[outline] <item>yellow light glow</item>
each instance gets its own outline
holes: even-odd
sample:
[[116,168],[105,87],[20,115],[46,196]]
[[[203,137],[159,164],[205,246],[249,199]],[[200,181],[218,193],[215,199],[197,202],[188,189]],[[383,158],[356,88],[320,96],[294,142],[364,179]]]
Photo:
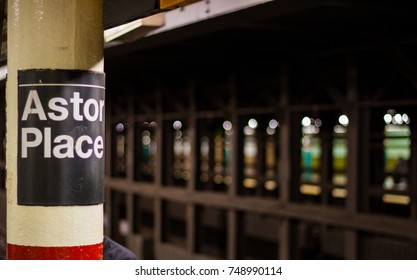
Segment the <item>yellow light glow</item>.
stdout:
[[306,184],[302,184],[300,187],[300,192],[303,194],[307,195],[311,195],[316,196],[321,194],[321,187],[316,185]]
[[276,189],[277,185],[277,183],[276,182],[272,180],[267,180],[269,181],[266,181],[264,185],[265,189],[271,191]]
[[256,179],[251,178],[247,178],[243,180],[243,184],[245,188],[254,188],[256,187],[258,183]]
[[410,198],[409,196],[405,195],[386,194],[384,194],[382,198],[383,202],[389,204],[393,204],[406,205],[410,204],[411,199]]
[[346,198],[348,194],[348,191],[346,189],[342,188],[334,188],[332,191],[332,196],[335,198]]

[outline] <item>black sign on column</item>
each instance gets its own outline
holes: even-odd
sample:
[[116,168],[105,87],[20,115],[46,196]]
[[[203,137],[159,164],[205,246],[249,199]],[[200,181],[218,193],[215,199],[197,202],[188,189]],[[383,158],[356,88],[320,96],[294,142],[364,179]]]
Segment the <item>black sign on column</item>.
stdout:
[[104,73],[89,71],[69,70],[31,69],[18,71],[18,205],[27,205],[56,206],[79,205],[91,205],[104,203],[104,168],[105,78]]

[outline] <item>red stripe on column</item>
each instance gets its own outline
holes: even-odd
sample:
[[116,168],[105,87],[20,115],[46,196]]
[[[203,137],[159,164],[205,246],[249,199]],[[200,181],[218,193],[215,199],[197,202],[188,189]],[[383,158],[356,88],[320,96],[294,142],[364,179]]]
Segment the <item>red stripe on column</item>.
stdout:
[[7,244],[7,258],[10,260],[101,260],[103,257],[103,243],[98,244],[79,246],[46,247],[38,246],[26,246],[11,244]]

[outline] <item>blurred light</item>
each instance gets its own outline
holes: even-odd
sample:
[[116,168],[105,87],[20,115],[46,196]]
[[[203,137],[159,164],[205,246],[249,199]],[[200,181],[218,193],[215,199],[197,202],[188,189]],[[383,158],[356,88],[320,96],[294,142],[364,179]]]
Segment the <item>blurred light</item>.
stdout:
[[142,139],[142,144],[145,146],[149,145],[151,142],[151,140],[149,136],[143,136]]
[[157,127],[157,123],[154,121],[153,121],[148,125],[152,128],[156,128]]
[[229,136],[231,136],[233,133],[233,131],[231,130],[225,130],[225,134]]
[[256,129],[258,126],[258,122],[254,119],[253,118],[249,120],[248,123],[249,127],[253,129]]
[[346,133],[346,128],[344,126],[340,125],[335,125],[334,128],[334,132],[338,134],[341,134]]
[[323,124],[322,123],[321,119],[317,119],[314,121],[314,125],[317,127],[319,127]]
[[303,126],[306,127],[311,125],[311,120],[310,118],[306,116],[306,117],[303,118],[301,123],[302,123]]
[[255,130],[248,126],[245,126],[244,129],[244,134],[250,136],[248,135],[253,135],[255,134]]
[[173,149],[174,155],[179,156],[183,153],[183,143],[182,139],[176,139],[174,142]]
[[184,137],[183,142],[183,153],[187,155],[191,154],[191,143],[189,137]]
[[392,190],[395,184],[395,182],[393,176],[386,176],[386,177],[383,183],[383,188],[387,190]]
[[257,185],[257,180],[252,178],[246,178],[243,180],[243,184],[245,188],[255,188]]
[[304,135],[307,135],[318,134],[320,131],[319,127],[311,125],[309,126],[302,127],[302,131]]
[[332,196],[335,198],[346,198],[348,194],[348,191],[346,189],[342,188],[334,188],[332,191]]
[[385,194],[384,194],[382,198],[383,202],[389,204],[393,204],[406,205],[410,204],[411,199],[410,198],[409,196],[405,195],[404,195]]
[[116,131],[120,133],[121,132],[125,129],[123,128],[125,128],[123,123],[118,123],[116,126]]
[[182,136],[182,132],[180,130],[176,130],[174,134],[176,140],[177,139],[181,139]]
[[200,170],[204,172],[208,172],[209,170],[209,163],[207,161],[203,161],[200,166]]
[[309,147],[311,143],[311,138],[308,136],[303,136],[302,138],[302,142],[301,140],[303,146],[305,147]]
[[386,124],[390,124],[392,120],[392,115],[387,113],[387,114],[384,115],[384,120]]
[[277,186],[277,183],[276,182],[272,180],[269,180],[265,182],[264,186],[266,190],[271,191],[275,190]]
[[149,145],[151,143],[150,132],[148,130],[144,130],[142,133],[142,144],[145,146]]
[[[335,185],[342,186],[346,186],[347,184],[348,179],[346,175],[347,174],[338,173],[340,174],[334,174],[332,179],[332,183]],[[344,145],[346,145],[345,143]]]
[[395,114],[394,119],[395,123],[398,124],[402,124],[403,122],[402,116],[399,114]]
[[150,124],[147,122],[143,122],[142,125],[143,127],[148,128]]
[[269,123],[269,127],[273,129],[276,129],[277,128],[279,124],[277,120],[275,119],[271,119]]
[[119,233],[119,234],[123,236],[127,236],[128,235],[130,231],[130,227],[129,222],[125,219],[121,219],[120,218],[118,227]]
[[221,175],[215,175],[213,179],[213,180],[215,184],[219,184],[223,183],[223,176]]
[[202,137],[201,140],[200,152],[202,156],[208,156],[209,154],[209,138],[207,137]]
[[339,123],[343,125],[343,126],[347,126],[349,124],[349,120],[347,116],[345,115],[341,115],[339,118]]
[[230,176],[225,176],[223,179],[224,184],[227,185],[231,185],[232,183],[232,177]]
[[410,120],[410,119],[407,114],[403,114],[402,117],[403,121],[407,124],[409,124]]
[[209,179],[209,175],[206,173],[204,173],[200,175],[200,181],[203,182],[208,182]]
[[190,179],[191,177],[191,173],[188,171],[183,171],[181,174],[182,179],[186,180],[186,181]]
[[229,121],[224,121],[223,124],[223,128],[227,131],[231,130],[232,128],[232,123]]
[[216,173],[221,173],[223,170],[223,166],[221,164],[217,164],[214,166],[214,170],[212,170]]
[[177,130],[181,129],[182,128],[182,124],[181,121],[178,120],[173,123],[173,128]]
[[275,133],[275,129],[271,128],[272,127],[267,127],[266,131],[268,135],[274,135]]
[[300,186],[300,193],[307,195],[311,195],[316,196],[321,194],[321,187],[316,185],[306,184],[304,184]]
[[[117,135],[116,142],[117,147],[116,149],[117,157],[119,158],[123,158],[125,154],[125,136],[123,135]],[[123,169],[124,169],[124,165],[122,164]]]

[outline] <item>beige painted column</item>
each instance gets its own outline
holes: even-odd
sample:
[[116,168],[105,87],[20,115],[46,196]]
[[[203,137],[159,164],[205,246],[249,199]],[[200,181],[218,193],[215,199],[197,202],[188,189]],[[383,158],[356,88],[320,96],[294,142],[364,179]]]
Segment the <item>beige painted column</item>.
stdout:
[[36,205],[32,206],[18,204],[18,178],[25,174],[18,174],[18,110],[18,71],[27,69],[76,70],[87,70],[103,73],[103,41],[102,0],[54,0],[30,1],[8,0],[8,72],[6,92],[7,140],[6,166],[7,172],[7,258],[12,259],[102,259],[103,223],[103,203],[88,205],[43,206]]

